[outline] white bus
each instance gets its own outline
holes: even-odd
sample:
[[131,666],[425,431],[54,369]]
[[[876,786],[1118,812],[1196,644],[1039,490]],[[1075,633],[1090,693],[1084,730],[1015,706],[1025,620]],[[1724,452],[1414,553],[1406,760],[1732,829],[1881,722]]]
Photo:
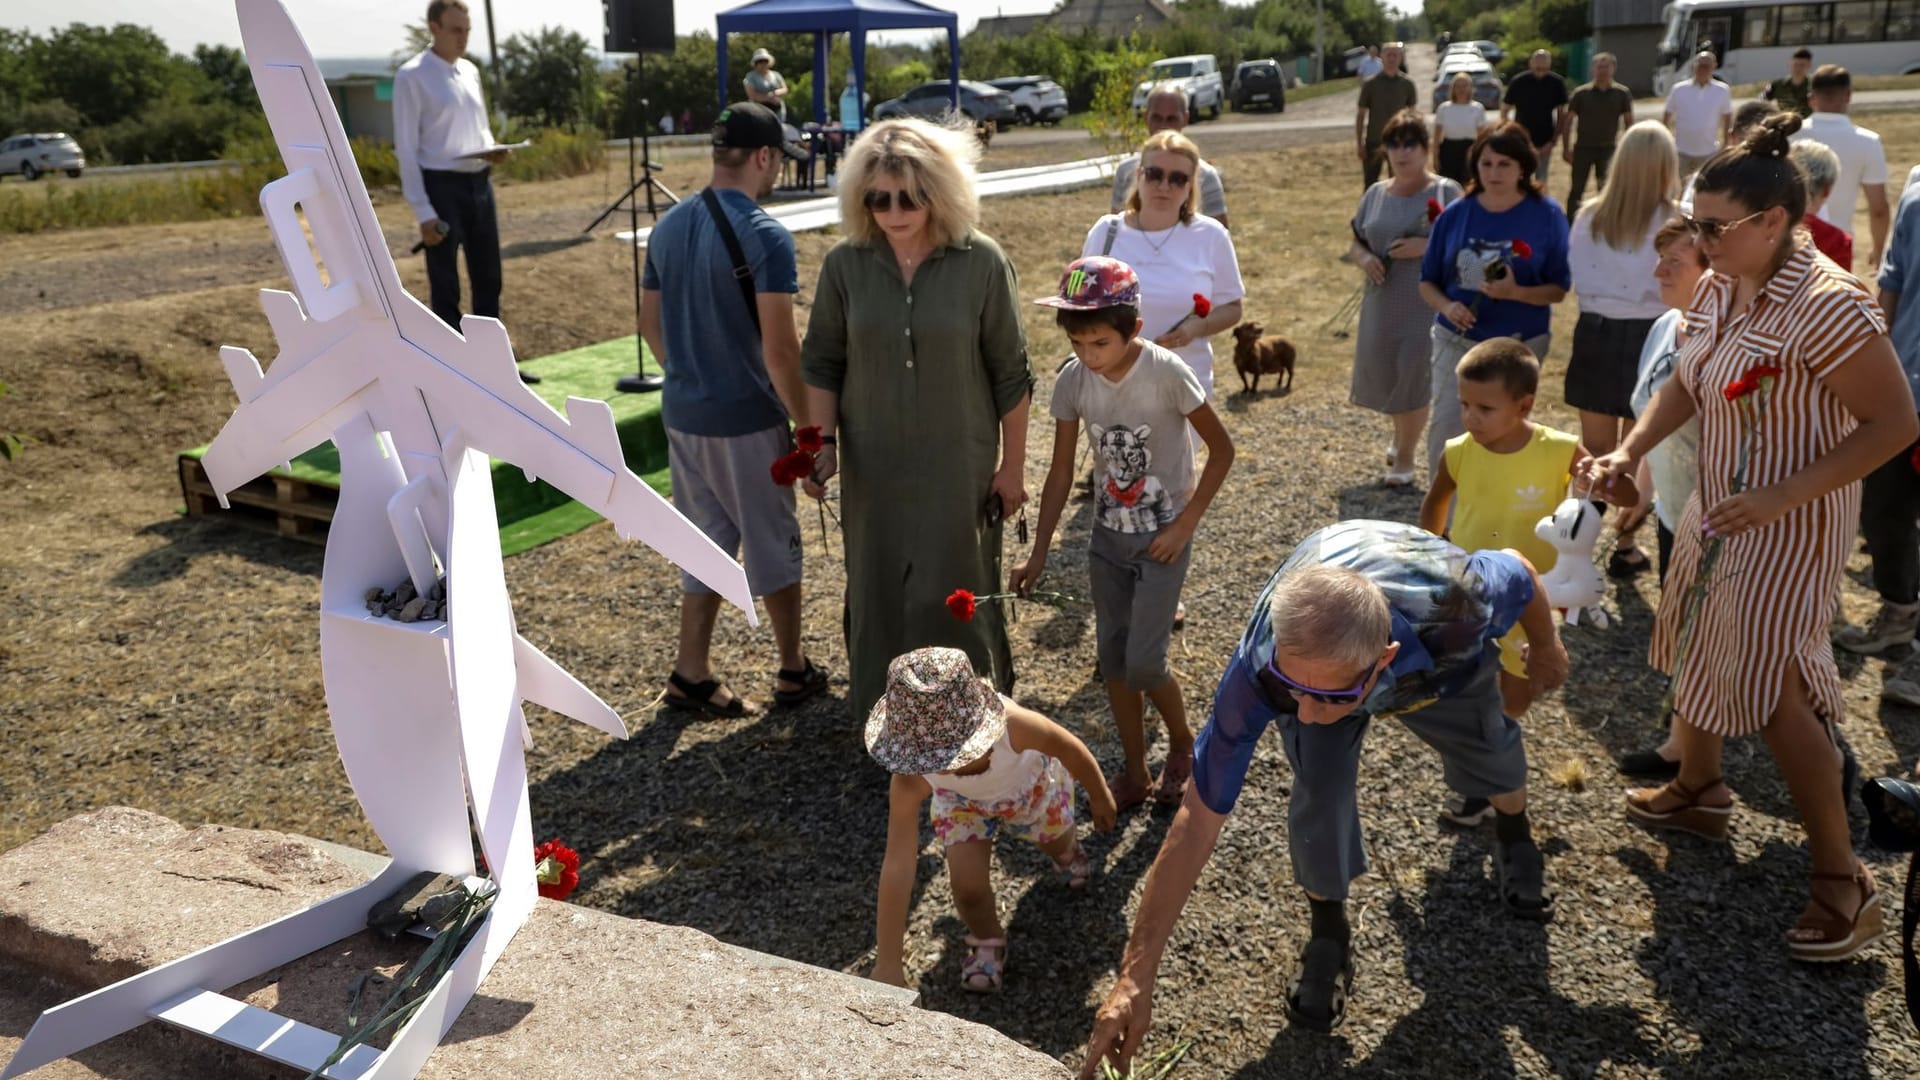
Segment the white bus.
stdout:
[[1784,3],[1773,0],[1676,0],[1664,9],[1666,32],[1661,47],[1663,57],[1655,75],[1655,91],[1664,97],[1675,83],[1691,78],[1691,57],[1708,48],[1720,57],[1719,77],[1730,84],[1759,82],[1785,76],[1791,54],[1803,45],[1812,51],[1815,64],[1840,64],[1856,75],[1905,74],[1920,72],[1920,0],[1846,0],[1824,3]]

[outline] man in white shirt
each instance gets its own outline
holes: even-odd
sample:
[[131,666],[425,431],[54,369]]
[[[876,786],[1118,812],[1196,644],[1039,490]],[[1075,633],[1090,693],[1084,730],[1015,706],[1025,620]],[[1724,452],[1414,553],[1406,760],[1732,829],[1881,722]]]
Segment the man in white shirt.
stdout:
[[[457,255],[465,247],[473,314],[498,318],[502,275],[498,228],[488,166],[507,157],[505,150],[484,152],[494,145],[477,66],[463,58],[472,24],[465,0],[431,0],[426,13],[431,46],[402,65],[394,76],[393,97],[396,154],[403,195],[416,217],[425,249],[432,311],[458,331],[461,317]],[[523,372],[522,381],[537,382],[540,377]]]
[[[1146,104],[1145,119],[1148,135],[1184,129],[1190,115],[1187,93],[1180,83],[1167,82],[1155,86],[1149,94]],[[1222,178],[1215,167],[1203,160],[1200,164],[1200,212],[1228,226],[1227,209]],[[1111,213],[1122,213],[1125,209],[1139,163],[1138,156],[1121,161],[1116,167],[1111,197]]]
[[1852,235],[1859,193],[1864,192],[1868,202],[1871,242],[1868,254],[1868,266],[1878,269],[1892,218],[1886,188],[1889,170],[1879,134],[1853,124],[1848,115],[1851,98],[1850,73],[1838,65],[1823,65],[1815,71],[1810,82],[1809,100],[1814,111],[1792,140],[1813,139],[1830,147],[1839,158],[1840,170],[1827,203],[1819,213],[1823,219]]
[[1673,87],[1665,106],[1663,121],[1673,132],[1683,175],[1692,175],[1725,143],[1733,111],[1730,87],[1713,77],[1717,64],[1713,52],[1703,51],[1694,58],[1692,80]]
[[1360,81],[1365,81],[1380,73],[1383,69],[1384,65],[1378,46],[1368,46],[1368,54],[1358,65],[1356,73]]

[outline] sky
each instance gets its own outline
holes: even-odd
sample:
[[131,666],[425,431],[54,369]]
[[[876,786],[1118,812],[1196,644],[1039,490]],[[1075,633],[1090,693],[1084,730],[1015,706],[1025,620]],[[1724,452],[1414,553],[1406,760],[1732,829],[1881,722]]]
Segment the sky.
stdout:
[[[0,0],[0,26],[40,33],[74,22],[105,26],[129,21],[155,30],[177,53],[190,54],[195,44],[241,45],[232,0],[163,0],[157,3],[132,3],[127,0],[61,0],[57,4],[33,0]],[[283,0],[316,57],[364,58],[385,56],[403,47],[403,24],[424,19],[425,0],[409,3],[390,0]],[[498,40],[553,24],[576,30],[597,47],[603,41],[601,0],[492,0]],[[1055,0],[933,0],[939,6],[958,13],[963,34],[982,16],[1045,13],[1053,8]],[[678,34],[713,29],[715,15],[747,0],[672,0]],[[471,46],[476,53],[486,52],[485,0],[470,0],[475,28]],[[662,0],[640,0],[644,4],[658,4]]]

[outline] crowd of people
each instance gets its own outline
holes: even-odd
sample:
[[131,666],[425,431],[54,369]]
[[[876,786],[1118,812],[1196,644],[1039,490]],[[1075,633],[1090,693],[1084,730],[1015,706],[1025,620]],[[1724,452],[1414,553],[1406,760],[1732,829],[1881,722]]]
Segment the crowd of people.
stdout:
[[[1672,684],[1658,742],[1621,760],[1622,772],[1663,783],[1628,794],[1622,812],[1646,826],[1724,837],[1734,801],[1719,768],[1724,738],[1758,733],[1774,755],[1807,833],[1812,868],[1805,909],[1782,941],[1794,958],[1825,962],[1856,956],[1885,933],[1883,893],[1850,846],[1846,799],[1854,785],[1834,646],[1869,655],[1910,644],[1920,629],[1920,481],[1908,459],[1920,442],[1920,312],[1899,297],[1920,264],[1920,194],[1902,198],[1897,218],[1870,215],[1877,299],[1821,225],[1847,239],[1858,194],[1885,207],[1885,160],[1877,138],[1847,119],[1847,72],[1796,69],[1770,96],[1790,107],[1804,90],[1808,117],[1767,101],[1740,118],[1704,53],[1659,120],[1636,123],[1609,56],[1595,57],[1592,81],[1571,90],[1537,55],[1495,119],[1459,88],[1430,116],[1401,88],[1404,48],[1388,43],[1361,92],[1354,142],[1366,181],[1346,252],[1363,279],[1350,400],[1389,417],[1384,485],[1426,489],[1417,523],[1335,522],[1305,538],[1267,580],[1201,722],[1166,660],[1199,525],[1234,464],[1234,441],[1214,409],[1212,337],[1240,322],[1245,295],[1220,173],[1183,132],[1188,102],[1170,85],[1148,97],[1148,137],[1051,293],[1023,298],[1008,256],[981,228],[970,134],[912,119],[877,122],[852,145],[839,176],[842,239],[823,257],[804,335],[796,327],[792,237],[758,207],[793,147],[771,103],[732,104],[714,124],[712,183],[665,215],[649,241],[641,329],[663,368],[675,505],[742,560],[774,623],[777,704],[805,702],[830,682],[802,642],[797,494],[767,471],[798,444],[807,462],[797,487],[819,500],[837,476],[846,542],[848,701],[874,760],[893,775],[878,898],[876,979],[906,982],[903,945],[925,811],[944,851],[967,947],[960,985],[982,993],[1002,987],[1011,947],[991,890],[991,846],[1002,833],[1036,842],[1074,890],[1092,876],[1075,834],[1075,784],[1097,828],[1150,801],[1177,808],[1089,1045],[1088,1064],[1129,1058],[1146,1032],[1160,956],[1242,789],[1257,741],[1274,727],[1292,770],[1287,843],[1311,928],[1285,1002],[1295,1024],[1330,1031],[1346,1015],[1355,965],[1345,897],[1367,862],[1354,786],[1369,721],[1392,716],[1434,749],[1453,797],[1443,818],[1494,827],[1498,902],[1515,918],[1550,920],[1556,907],[1529,818],[1524,716],[1569,674],[1546,576],[1558,554],[1532,527],[1569,497],[1614,520],[1616,576],[1657,568],[1663,587],[1648,659]],[[1108,776],[1079,737],[1012,698],[1015,665],[1000,599],[1041,587],[1069,497],[1084,476],[1094,512],[1085,536],[1097,666],[1125,760]],[[1006,526],[1026,535],[1028,417],[1037,389],[1020,311],[1045,304],[1073,353],[1045,389],[1055,432],[1030,550],[1002,576]],[[715,672],[707,651],[718,601],[688,579],[667,706],[730,717],[750,707]],[[1556,306],[1577,302],[1564,394],[1580,430],[1559,433],[1534,417]],[[1857,531],[1865,532],[1884,606],[1868,626],[1834,628],[1841,570]],[[1544,186],[1555,149],[1575,173],[1566,208]],[[1919,661],[1888,683],[1889,699],[1920,703]],[[1148,704],[1168,729],[1158,770],[1147,759]],[[1653,519],[1657,564],[1635,539]]]

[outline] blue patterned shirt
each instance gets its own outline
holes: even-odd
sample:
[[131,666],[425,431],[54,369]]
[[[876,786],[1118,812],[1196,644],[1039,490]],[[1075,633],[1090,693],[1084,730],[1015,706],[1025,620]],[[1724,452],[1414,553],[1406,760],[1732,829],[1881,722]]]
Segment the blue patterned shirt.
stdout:
[[1384,716],[1410,711],[1459,690],[1485,663],[1498,663],[1496,641],[1511,629],[1534,596],[1533,579],[1522,560],[1502,551],[1467,552],[1428,532],[1400,523],[1356,519],[1331,525],[1305,538],[1261,590],[1246,630],[1217,689],[1212,717],[1195,744],[1194,782],[1201,801],[1216,813],[1230,813],[1239,795],[1258,739],[1276,716],[1297,712],[1292,695],[1271,695],[1258,676],[1275,655],[1268,605],[1275,586],[1290,571],[1315,564],[1353,569],[1381,587],[1388,600],[1397,655],[1353,715]]
[[1920,290],[1920,187],[1909,187],[1899,201],[1892,232],[1878,280],[1880,290],[1898,292],[1901,297],[1889,333],[1916,400],[1920,402],[1920,297],[1914,294]]

